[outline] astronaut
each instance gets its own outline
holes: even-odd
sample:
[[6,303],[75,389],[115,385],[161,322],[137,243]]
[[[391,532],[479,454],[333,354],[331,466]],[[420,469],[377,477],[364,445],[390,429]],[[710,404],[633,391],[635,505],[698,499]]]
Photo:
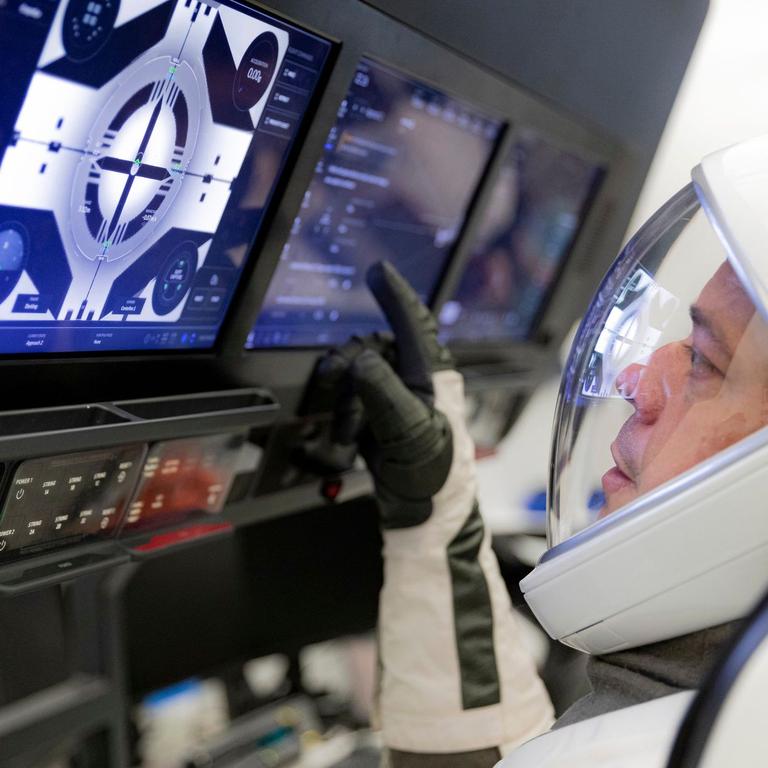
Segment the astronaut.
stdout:
[[[384,539],[385,580],[380,600],[379,640],[381,663],[379,718],[391,768],[476,768],[581,765],[663,766],[678,725],[694,693],[739,623],[768,586],[768,518],[763,507],[768,484],[768,263],[768,136],[709,155],[692,172],[692,181],[661,208],[625,247],[602,281],[577,333],[565,368],[555,417],[548,508],[548,551],[520,586],[530,607],[550,636],[591,655],[587,667],[592,690],[553,724],[552,706],[524,645],[477,506],[473,445],[465,427],[462,379],[437,340],[436,322],[402,278],[387,263],[373,266],[367,280],[395,334],[392,364],[368,341],[358,339],[326,356],[319,370],[352,393],[337,412],[337,434],[352,439],[351,421],[365,423],[357,441],[375,481]],[[598,483],[605,501],[596,517],[586,502]]]

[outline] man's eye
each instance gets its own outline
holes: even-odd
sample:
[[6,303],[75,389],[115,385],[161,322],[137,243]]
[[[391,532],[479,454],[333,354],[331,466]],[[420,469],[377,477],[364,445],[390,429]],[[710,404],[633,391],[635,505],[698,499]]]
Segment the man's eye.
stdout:
[[691,345],[686,345],[686,349],[690,356],[691,368],[691,374],[695,376],[700,377],[711,375],[719,375],[720,371],[710,362],[708,358]]

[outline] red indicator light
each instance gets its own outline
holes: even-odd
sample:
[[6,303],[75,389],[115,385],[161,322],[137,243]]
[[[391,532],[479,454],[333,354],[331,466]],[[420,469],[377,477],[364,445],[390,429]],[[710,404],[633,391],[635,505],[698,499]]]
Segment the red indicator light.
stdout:
[[342,489],[342,481],[339,479],[327,479],[323,481],[321,488],[321,493],[323,497],[329,501],[335,501]]
[[182,529],[160,534],[154,536],[148,541],[134,548],[135,550],[144,552],[162,549],[193,540],[203,538],[210,535],[232,530],[233,526],[229,523],[212,523],[195,525]]

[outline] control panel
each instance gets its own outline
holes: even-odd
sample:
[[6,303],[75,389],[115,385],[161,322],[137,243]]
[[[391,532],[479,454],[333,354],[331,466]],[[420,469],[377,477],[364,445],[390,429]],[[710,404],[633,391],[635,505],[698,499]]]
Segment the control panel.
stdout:
[[240,464],[239,460],[246,436],[240,433],[211,435],[29,459],[18,464],[7,483],[0,521],[0,565],[76,544],[125,537],[131,544],[143,533],[176,526],[221,512]]
[[190,519],[221,513],[235,475],[244,439],[243,435],[212,435],[204,437],[166,441],[155,444],[149,449],[135,493],[127,512],[122,534],[127,535],[182,523]]
[[0,563],[70,544],[114,536],[119,528],[141,471],[146,450],[143,444],[109,450],[100,450],[27,460],[18,465],[9,484],[0,519]]

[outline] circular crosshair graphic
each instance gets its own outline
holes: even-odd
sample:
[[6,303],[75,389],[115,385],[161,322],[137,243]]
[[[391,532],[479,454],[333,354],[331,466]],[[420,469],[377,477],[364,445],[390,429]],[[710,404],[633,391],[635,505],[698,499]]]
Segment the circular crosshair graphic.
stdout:
[[157,315],[166,315],[175,309],[186,295],[197,269],[197,247],[193,241],[185,241],[178,245],[166,259],[156,281],[152,296],[152,307]]
[[268,88],[273,77],[278,57],[278,42],[276,36],[271,32],[264,32],[255,39],[248,47],[237,70],[233,85],[233,98],[235,106],[241,111],[247,111],[254,107],[262,97]]
[[75,61],[84,61],[90,59],[100,51],[106,43],[113,29],[120,7],[120,0],[70,0],[64,15],[62,27],[62,41],[68,58]]
[[185,169],[194,153],[198,135],[201,107],[201,96],[197,78],[189,65],[164,55],[122,73],[116,89],[97,117],[88,139],[87,151],[76,170],[71,199],[73,237],[80,252],[89,260],[115,261],[141,246],[150,239],[180,191]]
[[18,222],[13,221],[0,223],[0,302],[4,301],[14,289],[20,278],[25,266],[28,252],[28,237],[26,229]]

